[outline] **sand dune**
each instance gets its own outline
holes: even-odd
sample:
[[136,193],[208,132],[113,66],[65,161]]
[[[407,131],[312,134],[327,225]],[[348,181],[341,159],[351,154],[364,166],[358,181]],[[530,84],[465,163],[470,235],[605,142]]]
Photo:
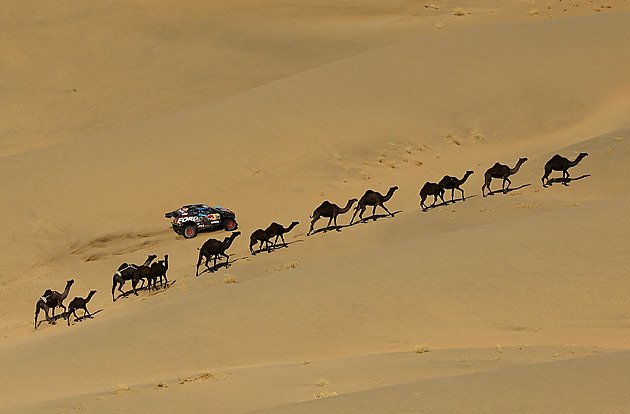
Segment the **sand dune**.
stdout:
[[[469,6],[448,1],[310,5],[303,2],[246,4],[193,3],[187,8],[167,1],[79,5],[64,1],[55,8],[24,2],[2,5],[9,26],[2,30],[14,59],[1,69],[8,83],[1,141],[3,267],[0,271],[0,367],[12,374],[0,377],[0,412],[200,411],[211,407],[218,412],[452,412],[465,405],[472,412],[622,412],[628,408],[624,369],[630,324],[625,271],[630,149],[629,53],[623,38],[630,26],[628,2],[550,2],[546,5],[514,1],[486,1]],[[223,230],[186,240],[172,232],[163,213],[190,202],[207,202],[235,210],[241,233],[229,250],[231,266],[194,277],[198,248],[208,237],[225,238]],[[323,232],[327,219],[316,222],[316,233],[307,237],[312,210],[325,199],[343,205],[369,188],[384,193],[392,186],[400,187],[386,205],[395,214],[348,226],[354,210],[339,217],[340,231]],[[169,289],[111,300],[111,277],[121,262],[142,263],[148,254],[169,255]],[[70,277],[75,280],[68,299],[99,290],[88,306],[95,318],[33,327],[34,303],[46,288],[61,290]],[[419,187],[446,174],[461,177],[467,169],[476,171],[463,186],[467,199],[420,211]],[[285,236],[289,247],[250,255],[249,233],[274,221],[287,225],[295,219],[301,223]],[[511,179],[513,191],[482,197],[483,172],[497,161],[513,167],[520,156],[529,159]],[[590,154],[571,170],[571,185],[542,187],[543,164],[557,152],[573,160],[581,151]]]

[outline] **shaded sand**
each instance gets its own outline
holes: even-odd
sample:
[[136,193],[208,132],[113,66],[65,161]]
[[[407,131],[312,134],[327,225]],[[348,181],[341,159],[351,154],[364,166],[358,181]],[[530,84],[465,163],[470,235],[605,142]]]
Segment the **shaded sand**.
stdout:
[[[532,13],[532,2],[483,0],[470,7],[448,1],[343,3],[265,2],[255,7],[244,3],[193,2],[186,10],[172,2],[76,4],[64,1],[54,8],[31,2],[6,2],[1,14],[12,60],[0,68],[7,82],[0,140],[1,205],[3,266],[0,272],[0,367],[0,412],[147,412],[361,412],[525,412],[628,412],[626,368],[630,320],[626,263],[630,185],[627,180],[630,151],[630,54],[624,36],[630,29],[629,2],[548,2]],[[226,232],[203,233],[191,241],[174,235],[163,213],[193,201],[233,208],[242,233],[230,249],[230,266],[195,276],[198,248],[208,238],[224,239]],[[394,215],[349,225],[354,209],[339,217],[340,231],[323,232],[327,219],[317,221],[314,234],[307,237],[311,212],[325,199],[343,206],[369,188],[384,193],[392,186],[400,187],[385,205]],[[148,254],[169,255],[169,288],[124,296],[112,303],[111,276],[122,262],[142,263]],[[61,290],[70,277],[75,280],[68,299],[98,290],[88,307],[95,318],[33,327],[34,302],[47,288]],[[461,177],[467,169],[476,171],[463,186],[467,199],[420,211],[419,187],[446,174]],[[248,235],[274,221],[287,225],[295,219],[301,223],[285,236],[289,246],[251,256]],[[511,192],[482,197],[483,172],[497,161],[513,167],[520,156],[529,159],[511,179]],[[543,164],[557,152],[573,160],[580,151],[590,155],[571,170],[571,185],[542,187]]]

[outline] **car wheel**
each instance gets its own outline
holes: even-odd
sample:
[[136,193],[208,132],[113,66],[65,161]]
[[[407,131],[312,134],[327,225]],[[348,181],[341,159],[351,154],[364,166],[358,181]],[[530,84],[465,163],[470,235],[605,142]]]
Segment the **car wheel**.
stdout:
[[224,223],[224,229],[227,231],[232,231],[236,229],[237,228],[237,224],[235,220],[233,219],[227,219]]
[[182,233],[185,238],[194,238],[197,234],[197,227],[194,225],[187,225],[183,227],[183,233]]

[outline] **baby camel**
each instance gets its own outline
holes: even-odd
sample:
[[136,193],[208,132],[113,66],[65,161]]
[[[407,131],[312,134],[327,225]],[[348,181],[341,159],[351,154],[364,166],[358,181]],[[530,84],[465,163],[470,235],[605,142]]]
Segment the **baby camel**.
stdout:
[[352,218],[350,224],[352,224],[354,219],[358,212],[360,221],[363,221],[363,214],[366,210],[366,206],[373,206],[373,211],[372,215],[374,220],[376,220],[375,216],[375,211],[377,206],[381,206],[389,215],[393,216],[393,214],[384,206],[384,202],[388,201],[392,197],[394,193],[399,187],[395,186],[390,188],[385,196],[379,193],[372,190],[367,190],[361,198],[358,203]]
[[334,226],[338,228],[337,221],[337,217],[339,214],[343,214],[350,210],[351,206],[358,200],[355,198],[349,200],[344,208],[341,208],[337,205],[328,201],[324,201],[320,206],[316,208],[312,215],[310,216],[312,219],[309,231],[308,230],[307,236],[311,234],[314,225],[321,217],[325,217],[329,218],[329,222],[324,230],[325,233],[330,226],[331,222],[334,222]]
[[95,290],[91,290],[86,298],[76,297],[69,303],[67,313],[66,312],[67,320],[67,325],[70,326],[70,318],[71,312],[75,316],[75,320],[78,320],[79,318],[76,313],[76,309],[84,309],[84,318],[87,317],[92,318],[92,317],[86,306],[91,299],[93,295],[98,292]]
[[257,242],[260,242],[259,251],[260,253],[263,248],[263,243],[265,243],[265,248],[269,253],[271,252],[270,241],[272,235],[265,230],[261,229],[256,229],[250,236],[250,244],[249,248],[252,255],[255,255],[256,253],[253,248]]
[[443,204],[447,204],[446,203],[443,198],[444,191],[444,187],[442,182],[438,183],[426,182],[422,188],[419,194],[421,198],[420,205],[423,211],[427,211],[428,207],[424,203],[424,202],[428,196],[433,195],[434,197],[434,201],[430,207],[434,207],[437,201],[438,196],[439,196]]
[[574,161],[569,161],[568,159],[557,154],[552,157],[545,165],[544,170],[544,175],[542,178],[543,187],[547,186],[545,183],[545,179],[547,179],[547,184],[550,184],[550,180],[548,178],[552,171],[562,171],[563,176],[561,181],[564,186],[568,185],[566,182],[569,177],[568,169],[578,164],[584,157],[588,156],[588,153],[580,153]]
[[[63,294],[49,289],[44,292],[37,302],[35,313],[35,329],[37,329],[37,321],[40,310],[44,310],[47,321],[51,324],[55,324],[55,307],[63,307],[64,313],[68,310],[62,303],[68,295],[70,288],[75,281],[72,279],[67,281]],[[49,316],[48,310],[52,308],[52,320]]]
[[157,281],[159,278],[161,287],[168,285],[168,280],[166,274],[168,267],[168,255],[164,254],[164,259],[152,264],[149,270],[147,277],[148,282],[148,286],[149,292],[151,289],[151,284],[153,284],[153,288],[157,290]]
[[[511,181],[507,178],[511,175],[515,174],[520,168],[522,164],[528,160],[527,158],[520,158],[514,168],[510,169],[507,165],[499,164],[498,162],[492,167],[487,170],[484,175],[484,183],[482,187],[482,194],[485,198],[484,188],[488,189],[490,195],[493,194],[489,187],[490,183],[493,178],[498,178],[503,180],[502,189],[503,193],[506,194],[509,188]],[[505,186],[506,182],[508,183],[507,187]]]

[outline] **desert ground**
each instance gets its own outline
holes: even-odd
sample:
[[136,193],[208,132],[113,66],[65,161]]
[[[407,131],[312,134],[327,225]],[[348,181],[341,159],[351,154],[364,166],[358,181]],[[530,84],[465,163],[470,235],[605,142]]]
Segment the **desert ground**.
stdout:
[[[332,1],[104,0],[100,2],[7,0],[0,3],[0,104],[1,248],[0,287],[0,413],[132,412],[180,413],[630,413],[630,282],[627,269],[630,226],[630,0]],[[188,239],[176,234],[163,214],[194,202],[233,209],[241,232],[227,251],[230,265],[195,272],[200,246],[210,238],[222,240],[231,233],[220,229]],[[112,277],[123,262],[140,264],[150,255],[168,256],[168,286],[134,295],[129,281],[112,301]],[[51,325],[41,312],[36,330],[33,311],[47,288],[61,292],[69,279],[75,280],[63,304],[97,290],[87,305],[93,318],[59,318]],[[328,219],[322,217],[307,236],[315,208],[326,200],[343,207],[370,189],[385,195],[391,187],[398,187],[384,205],[350,225],[357,203],[338,217],[338,227],[325,231]],[[294,220],[300,223],[285,235],[287,245],[252,255],[249,234],[274,222],[287,226]],[[474,170],[451,201],[451,190],[426,211],[420,209],[419,189],[448,175],[459,177]],[[555,170],[551,185],[543,186],[544,164],[557,153],[572,161],[581,153],[589,154],[569,169],[570,181],[563,186]],[[485,171],[498,162],[514,168],[520,158],[528,158],[511,176],[510,192],[501,192],[502,179],[491,180],[492,195],[483,189]]]

